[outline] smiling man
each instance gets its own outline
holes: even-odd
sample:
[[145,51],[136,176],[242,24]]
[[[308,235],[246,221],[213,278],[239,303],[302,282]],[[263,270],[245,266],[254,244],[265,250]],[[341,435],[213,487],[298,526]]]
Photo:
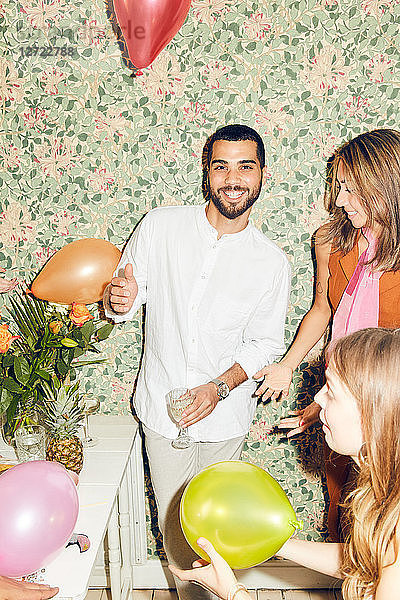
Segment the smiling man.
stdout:
[[[259,135],[251,128],[241,125],[231,125],[220,129],[209,138],[203,152],[203,190],[207,204],[156,208],[146,215],[127,244],[118,268],[105,297],[106,313],[117,322],[131,319],[142,304],[146,303],[145,348],[134,401],[135,409],[142,425],[164,543],[169,561],[182,568],[188,568],[196,557],[184,540],[179,524],[179,502],[184,486],[200,470],[218,461],[239,459],[244,441],[255,412],[254,383],[251,377],[259,368],[274,361],[284,350],[284,325],[288,302],[290,271],[286,256],[276,245],[249,223],[251,208],[259,196],[266,177],[264,145]],[[167,412],[165,395],[176,386],[191,389],[194,400],[183,414],[181,424],[196,442],[187,449],[174,449],[170,442],[177,436],[177,429]],[[179,599],[205,599],[210,594],[197,586],[177,580]]]
[[263,152],[257,153],[258,148],[256,140],[239,140],[235,142],[227,140],[216,140],[207,152],[208,167],[206,171],[206,195],[220,214],[227,219],[234,220],[246,213],[245,223],[247,223],[249,211],[260,195],[262,185],[265,180],[265,170]]

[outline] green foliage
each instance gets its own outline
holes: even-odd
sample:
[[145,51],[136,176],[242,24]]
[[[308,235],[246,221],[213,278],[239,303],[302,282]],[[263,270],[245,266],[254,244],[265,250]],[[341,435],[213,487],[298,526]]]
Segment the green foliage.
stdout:
[[9,299],[11,306],[7,308],[11,321],[11,325],[15,338],[0,360],[0,413],[7,413],[7,421],[11,424],[16,414],[28,415],[32,409],[40,409],[53,386],[57,389],[61,389],[61,384],[69,378],[73,380],[76,376],[75,370],[84,365],[102,363],[106,359],[99,358],[82,361],[77,359],[87,353],[99,353],[96,342],[105,340],[110,334],[114,326],[101,320],[96,320],[88,313],[88,320],[81,326],[76,325],[71,318],[71,314],[54,305],[31,296],[20,296]]

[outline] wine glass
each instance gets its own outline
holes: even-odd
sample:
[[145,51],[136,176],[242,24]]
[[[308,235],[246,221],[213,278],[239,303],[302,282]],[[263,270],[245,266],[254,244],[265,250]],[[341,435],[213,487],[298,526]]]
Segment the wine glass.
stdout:
[[185,409],[193,402],[194,398],[189,389],[185,388],[175,388],[166,394],[166,400],[168,413],[172,421],[178,426],[179,430],[178,437],[171,442],[172,447],[179,449],[184,449],[188,448],[194,444],[194,440],[188,435],[187,430],[180,427],[179,422]]
[[98,443],[98,439],[90,435],[89,430],[89,415],[96,412],[100,405],[100,399],[93,395],[89,394],[85,394],[82,396],[81,403],[83,409],[84,419],[83,427],[84,435],[82,442],[83,446],[87,448],[95,445]]

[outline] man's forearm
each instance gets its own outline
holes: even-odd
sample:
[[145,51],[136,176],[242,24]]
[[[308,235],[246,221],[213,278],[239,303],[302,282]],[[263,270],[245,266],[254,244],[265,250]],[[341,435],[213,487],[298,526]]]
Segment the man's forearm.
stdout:
[[228,386],[231,391],[249,378],[246,373],[240,365],[240,364],[236,362],[226,371],[216,378],[225,382]]
[[184,411],[179,425],[187,427],[199,421],[209,415],[215,408],[218,404],[219,400],[226,398],[227,394],[220,396],[218,392],[219,386],[215,381],[216,378],[228,385],[230,391],[248,379],[246,372],[242,368],[239,363],[234,363],[230,368],[213,380],[191,389],[194,395],[194,400],[190,406]]

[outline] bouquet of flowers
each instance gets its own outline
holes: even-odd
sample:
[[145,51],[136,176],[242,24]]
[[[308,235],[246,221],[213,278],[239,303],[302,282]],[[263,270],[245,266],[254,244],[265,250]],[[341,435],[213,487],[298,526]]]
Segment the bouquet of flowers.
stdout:
[[7,308],[10,318],[10,323],[0,323],[0,414],[6,414],[6,425],[11,435],[20,424],[29,423],[38,406],[46,404],[46,390],[49,386],[56,390],[60,389],[64,384],[76,379],[76,370],[85,365],[103,362],[106,359],[85,359],[85,353],[99,353],[97,343],[107,338],[111,333],[113,325],[105,321],[97,319],[91,314],[85,305],[73,303],[70,309],[38,299],[33,296],[20,294],[15,298],[9,298],[11,308]]

